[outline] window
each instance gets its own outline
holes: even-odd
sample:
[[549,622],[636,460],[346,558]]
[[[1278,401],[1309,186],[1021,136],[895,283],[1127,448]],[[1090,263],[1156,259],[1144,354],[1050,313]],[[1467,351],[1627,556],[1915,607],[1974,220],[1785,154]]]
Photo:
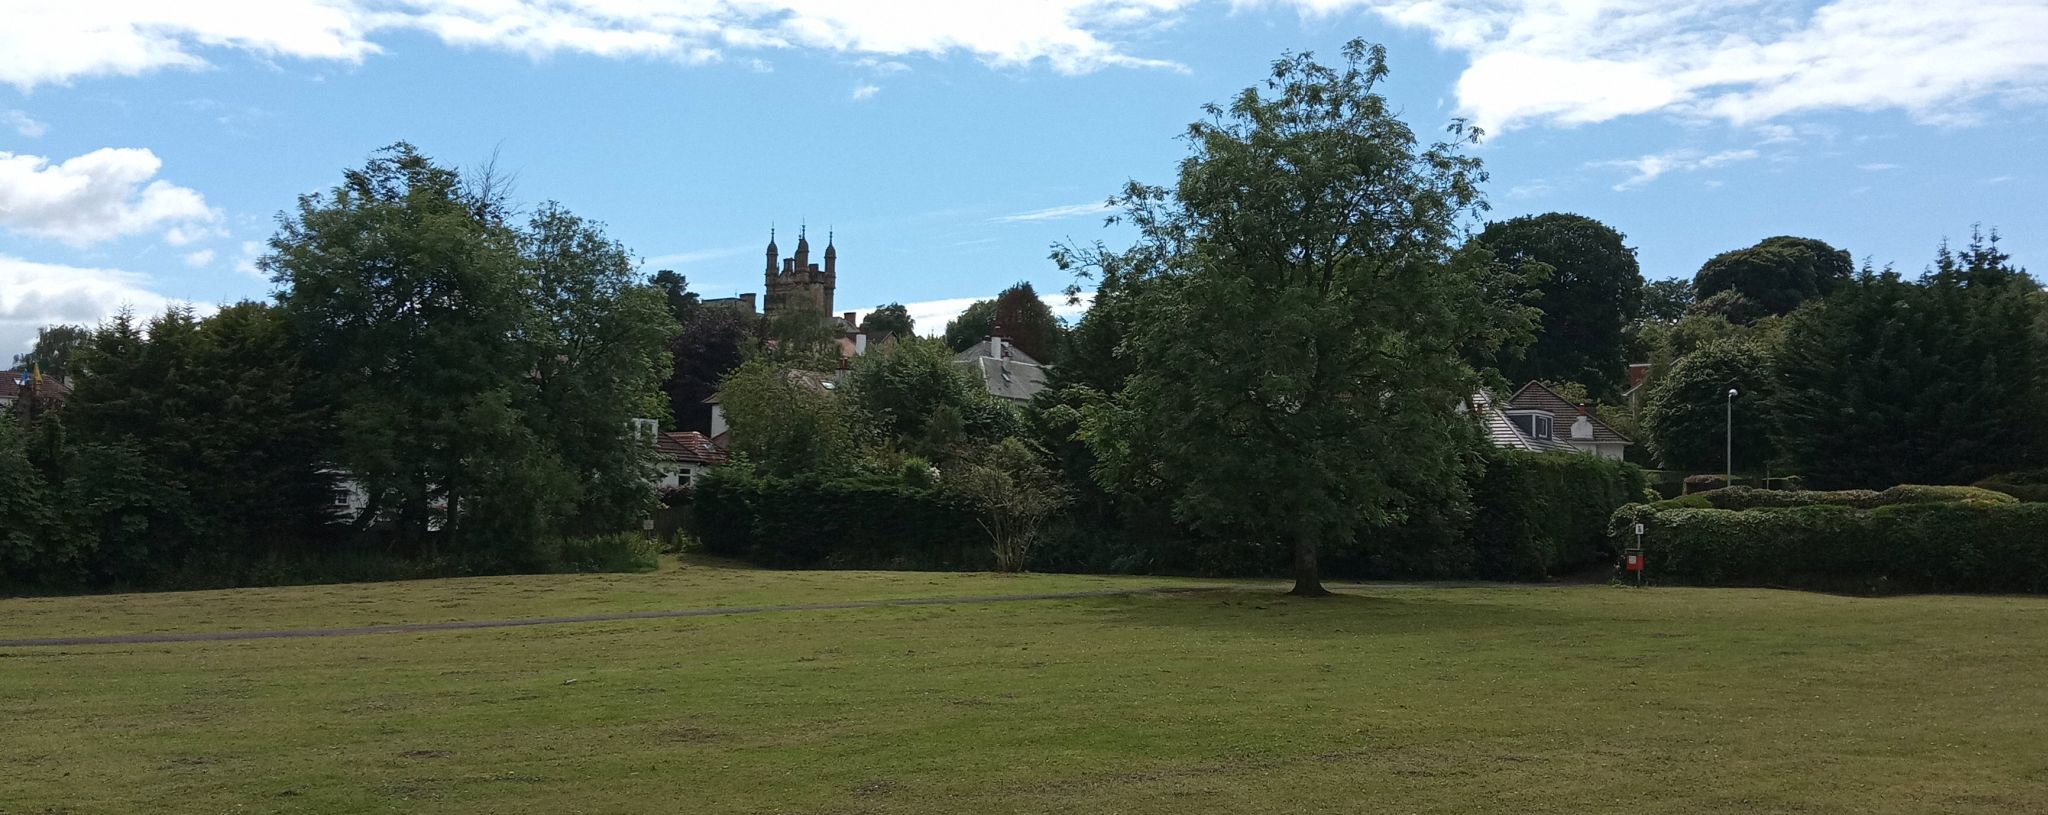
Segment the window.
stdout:
[[1552,438],[1552,418],[1548,416],[1538,415],[1533,417],[1535,429],[1534,434],[1537,438],[1546,439]]

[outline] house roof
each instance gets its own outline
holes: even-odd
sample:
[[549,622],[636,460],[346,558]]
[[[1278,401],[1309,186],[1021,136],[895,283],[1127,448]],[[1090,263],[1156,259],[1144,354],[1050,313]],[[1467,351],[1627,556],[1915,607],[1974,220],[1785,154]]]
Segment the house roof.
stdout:
[[[0,371],[0,399],[12,400],[19,397],[21,388],[18,382],[22,371],[18,370]],[[44,398],[61,399],[69,394],[70,387],[55,378],[45,376],[37,386],[42,389]]]
[[693,431],[660,433],[656,437],[656,452],[659,457],[681,462],[710,465],[726,462],[727,454],[703,434]]
[[1473,401],[1484,428],[1491,442],[1499,447],[1536,452],[1573,452],[1578,450],[1563,440],[1538,438],[1524,433],[1511,422],[1504,410],[1515,409],[1511,404],[1500,403],[1488,392],[1482,391],[1473,397]]
[[987,392],[1000,398],[1021,402],[1029,401],[1046,387],[1048,368],[1008,342],[1002,343],[1000,359],[990,340],[985,339],[956,355],[956,360],[972,368],[982,381]]
[[[984,339],[957,354],[956,359],[962,362],[969,362],[984,358],[996,358],[996,354],[992,348],[990,340]],[[1004,342],[1002,358],[1012,361],[1041,367],[1042,364],[1018,348],[1012,343]]]
[[[1564,398],[1540,382],[1532,381],[1523,386],[1501,408],[1505,410],[1541,410],[1551,413],[1561,433],[1582,413],[1581,407]],[[1592,427],[1592,443],[1633,444],[1632,440],[1614,430],[1590,412],[1584,412]]]

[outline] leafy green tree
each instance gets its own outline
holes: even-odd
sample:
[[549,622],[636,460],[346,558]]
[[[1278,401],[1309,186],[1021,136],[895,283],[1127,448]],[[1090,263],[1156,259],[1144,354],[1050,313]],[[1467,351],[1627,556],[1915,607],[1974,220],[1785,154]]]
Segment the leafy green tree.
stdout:
[[[446,513],[445,531],[457,546],[465,545],[465,499],[490,494],[504,469],[483,464],[487,458],[533,459],[541,443],[508,406],[530,395],[533,365],[517,339],[535,328],[518,232],[503,219],[504,203],[469,195],[458,174],[401,143],[381,151],[329,192],[301,196],[295,215],[284,219],[261,264],[281,289],[279,302],[327,401],[336,411],[336,440],[331,461],[360,481],[372,498],[365,519],[388,513],[402,534],[420,539],[434,516]],[[517,547],[527,541],[495,541]]]
[[538,317],[526,333],[526,357],[535,360],[532,381],[535,401],[523,411],[529,431],[542,438],[574,477],[568,483],[577,495],[571,531],[587,534],[627,529],[651,508],[652,447],[632,435],[633,419],[657,419],[670,412],[662,387],[673,365],[667,346],[680,329],[672,312],[674,293],[642,284],[631,255],[621,244],[605,236],[600,227],[551,202],[539,208],[522,234],[522,252],[531,268],[530,299]]
[[1387,72],[1383,48],[1355,40],[1346,46],[1347,66],[1333,69],[1296,54],[1277,61],[1264,88],[1249,88],[1187,131],[1192,148],[1173,191],[1134,184],[1119,199],[1141,245],[1103,268],[1108,275],[1143,278],[1122,345],[1135,370],[1111,403],[1090,408],[1083,431],[1108,482],[1161,484],[1172,494],[1176,515],[1200,530],[1280,539],[1291,547],[1296,595],[1321,596],[1319,551],[1398,521],[1399,483],[1447,483],[1459,478],[1471,424],[1454,409],[1480,381],[1464,360],[1465,348],[1529,334],[1524,314],[1495,308],[1482,286],[1496,268],[1484,248],[1453,248],[1460,224],[1480,206],[1481,164],[1460,151],[1467,130],[1452,127],[1460,142],[1421,145],[1375,89]]
[[1884,487],[1901,483],[1962,484],[1997,473],[2030,469],[2048,462],[2048,345],[2040,329],[2044,305],[2039,285],[1998,249],[1994,235],[1975,235],[1959,254],[1943,247],[1934,266],[1913,283],[1894,273],[1864,271],[1824,300],[1789,315],[1778,370],[1776,441],[1795,470],[1819,488]]
[[[871,350],[854,364],[847,378],[845,397],[850,413],[879,437],[935,462],[949,459],[955,442],[992,442],[1020,431],[1022,425],[1012,409],[988,393],[972,371],[956,362],[950,350],[940,341],[914,337]],[[950,428],[932,428],[934,421],[946,425],[958,422],[957,434]]]
[[674,426],[682,430],[709,433],[712,408],[704,401],[717,392],[719,382],[742,363],[746,355],[758,347],[758,318],[737,308],[712,306],[693,310],[682,323],[678,333],[668,346],[672,368],[663,387],[673,412]]
[[1601,222],[1575,214],[1549,213],[1492,223],[1476,238],[1501,262],[1532,281],[1543,316],[1536,339],[1521,359],[1501,360],[1500,371],[1514,385],[1534,379],[1563,379],[1581,383],[1599,397],[1621,391],[1627,364],[1625,331],[1640,309],[1643,281],[1633,250],[1624,245],[1622,235]]
[[58,325],[38,329],[37,341],[29,352],[14,358],[15,365],[22,370],[39,369],[45,376],[63,380],[69,378],[72,369],[71,361],[78,350],[86,345],[91,335],[91,329],[76,325]]
[[1705,262],[1694,279],[1694,289],[1702,307],[1722,292],[1735,291],[1746,301],[1722,301],[1719,312],[1743,324],[1758,316],[1786,314],[1807,300],[1823,297],[1856,274],[1851,254],[1816,239],[1785,236],[1767,238],[1752,247],[1721,253]]
[[851,469],[860,449],[856,423],[848,414],[843,401],[824,384],[831,381],[830,375],[781,368],[769,360],[757,359],[742,364],[722,381],[718,397],[731,430],[733,451],[758,474],[786,477],[809,473],[839,474]]
[[1670,278],[1645,282],[1638,314],[1639,321],[1669,324],[1676,323],[1686,315],[1697,299],[1692,282],[1681,278]]
[[32,464],[28,455],[28,445],[11,417],[0,414],[0,517],[5,519],[0,525],[0,586],[43,582],[55,558],[51,551],[53,510],[48,489],[43,477]]
[[864,317],[859,329],[870,337],[872,341],[888,338],[900,339],[914,337],[914,321],[906,307],[899,303],[892,303],[878,306]]
[[[1756,471],[1772,461],[1776,453],[1770,442],[1775,387],[1770,349],[1755,340],[1729,339],[1712,342],[1680,359],[1654,386],[1642,410],[1640,421],[1652,451],[1667,468],[1718,472],[1728,465],[1729,423],[1732,415],[1734,464],[1738,470]],[[1729,389],[1738,391],[1730,413]]]
[[1005,290],[997,297],[991,328],[999,328],[1005,339],[1034,360],[1049,364],[1057,362],[1064,329],[1050,309],[1029,282],[1020,282]]
[[666,308],[673,319],[679,324],[687,323],[696,309],[701,303],[701,296],[689,289],[687,278],[676,272],[664,269],[656,272],[650,279],[649,284],[661,294]]
[[979,300],[971,304],[956,318],[948,323],[943,335],[946,344],[956,352],[963,351],[988,338],[994,329],[996,300]]
[[1066,503],[1065,490],[1051,469],[1046,466],[1040,453],[1016,437],[1007,437],[978,451],[971,459],[947,471],[943,482],[949,491],[967,499],[976,509],[976,520],[989,537],[999,571],[1022,572],[1028,567],[1042,524]]

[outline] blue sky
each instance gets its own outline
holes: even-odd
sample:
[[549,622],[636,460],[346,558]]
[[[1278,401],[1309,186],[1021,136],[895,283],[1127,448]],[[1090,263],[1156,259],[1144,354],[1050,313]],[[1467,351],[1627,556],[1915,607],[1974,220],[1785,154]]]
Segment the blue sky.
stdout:
[[1557,210],[1585,213],[1624,231],[1650,278],[1689,276],[1707,256],[1779,233],[1819,237],[1878,263],[1919,270],[1942,238],[1963,239],[1975,222],[1999,228],[2022,265],[2048,266],[2048,127],[2048,0],[2003,0],[1956,7],[1909,0],[1658,2],[1654,0],[1050,0],[1022,3],[916,0],[228,0],[188,4],[86,0],[14,6],[0,32],[0,354],[24,350],[37,324],[96,321],[125,303],[150,312],[173,300],[210,304],[269,294],[249,262],[298,194],[325,188],[379,146],[405,139],[447,163],[470,166],[496,152],[527,203],[553,198],[596,220],[655,268],[677,268],[708,296],[758,290],[767,229],[838,234],[841,309],[914,302],[924,331],[938,331],[949,311],[1024,279],[1051,293],[1071,282],[1044,258],[1053,241],[1125,240],[1092,209],[1128,178],[1165,183],[1185,150],[1176,137],[1200,108],[1258,80],[1280,52],[1307,49],[1329,57],[1352,35],[1388,44],[1394,74],[1385,88],[1417,130],[1430,134],[1458,115],[1484,124],[1492,217]]

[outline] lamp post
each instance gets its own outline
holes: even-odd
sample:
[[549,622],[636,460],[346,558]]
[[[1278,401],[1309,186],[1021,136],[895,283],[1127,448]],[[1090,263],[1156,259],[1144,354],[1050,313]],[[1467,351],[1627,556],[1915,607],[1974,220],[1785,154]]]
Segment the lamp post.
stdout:
[[1732,401],[1740,392],[1735,388],[1731,388],[1727,391],[1726,410],[1726,443],[1724,463],[1725,467],[1724,479],[1726,486],[1730,487],[1734,486],[1732,474]]

